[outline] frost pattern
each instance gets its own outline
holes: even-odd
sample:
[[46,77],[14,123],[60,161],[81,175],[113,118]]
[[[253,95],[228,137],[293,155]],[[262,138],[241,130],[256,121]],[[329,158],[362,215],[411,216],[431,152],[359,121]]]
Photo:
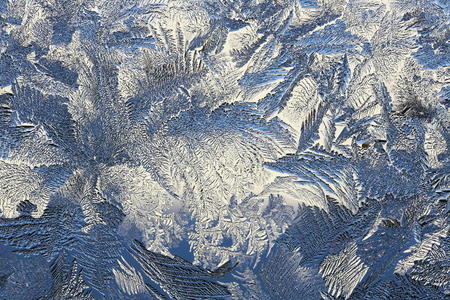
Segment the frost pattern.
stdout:
[[0,0],[0,299],[406,299],[443,299],[450,296],[450,201],[450,96],[449,1],[435,0]]

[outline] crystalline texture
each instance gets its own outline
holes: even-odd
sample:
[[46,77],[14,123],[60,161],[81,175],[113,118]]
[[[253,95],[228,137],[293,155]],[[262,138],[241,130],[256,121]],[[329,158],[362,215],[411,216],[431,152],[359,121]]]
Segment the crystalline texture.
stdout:
[[446,1],[411,0],[0,0],[0,299],[442,299],[450,297],[450,217],[449,6]]

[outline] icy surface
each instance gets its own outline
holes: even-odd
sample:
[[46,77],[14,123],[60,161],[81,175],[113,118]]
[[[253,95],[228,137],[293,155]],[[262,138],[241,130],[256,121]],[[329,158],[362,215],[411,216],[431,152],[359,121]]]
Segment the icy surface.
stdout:
[[443,0],[0,0],[0,299],[268,299],[440,299],[450,298],[450,110],[450,4]]

